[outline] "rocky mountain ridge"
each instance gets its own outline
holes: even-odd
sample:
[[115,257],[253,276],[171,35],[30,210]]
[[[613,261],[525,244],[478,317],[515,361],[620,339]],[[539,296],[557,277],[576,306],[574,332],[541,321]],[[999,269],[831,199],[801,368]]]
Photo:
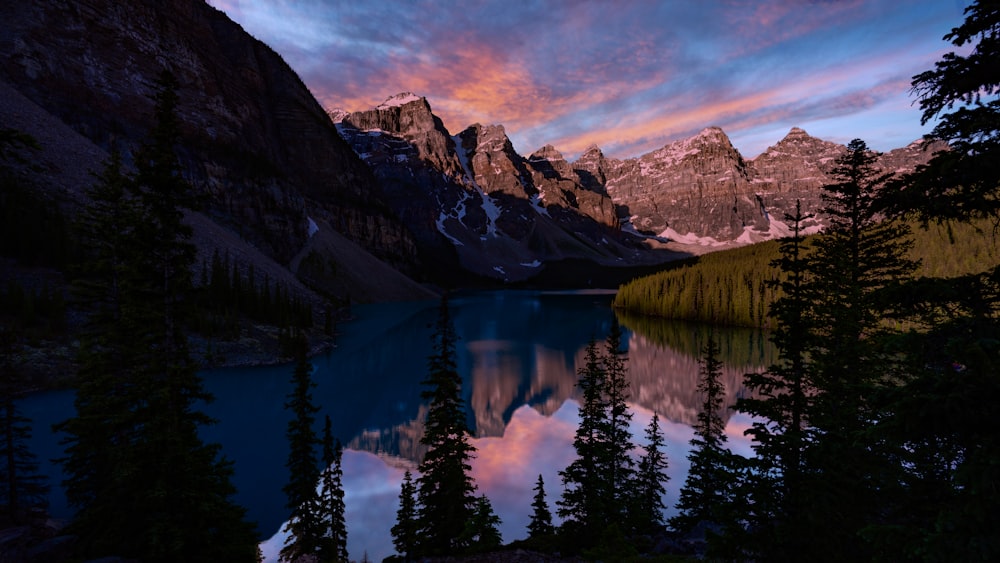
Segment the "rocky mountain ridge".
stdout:
[[[568,162],[556,148],[548,144],[525,158],[515,152],[502,126],[474,124],[447,143],[447,134],[426,99],[409,92],[394,96],[373,110],[351,113],[336,110],[328,113],[356,152],[383,177],[392,176],[395,168],[413,176],[413,164],[398,152],[391,158],[378,157],[357,140],[365,135],[399,134],[398,143],[423,138],[419,124],[434,124],[438,139],[433,148],[426,145],[414,145],[425,166],[424,177],[436,176],[435,172],[475,186],[489,198],[504,197],[513,205],[543,213],[574,233],[582,228],[574,220],[593,221],[632,247],[650,249],[654,240],[696,254],[708,249],[757,242],[790,234],[784,218],[800,200],[805,212],[816,216],[802,225],[807,232],[817,232],[826,223],[821,211],[821,187],[833,181],[830,170],[847,147],[810,136],[807,132],[794,126],[784,138],[753,159],[744,159],[721,128],[710,126],[691,138],[674,141],[639,157],[623,159],[607,158],[598,146],[592,146],[574,162]],[[943,143],[915,143],[879,156],[878,165],[887,172],[905,173],[928,161],[934,152],[947,148]],[[391,107],[396,112],[424,114],[404,119],[408,127],[404,132],[396,121],[372,119],[372,112]],[[504,232],[522,236],[528,223],[508,222]],[[456,160],[465,168],[466,176],[462,178]],[[553,257],[543,254],[536,258],[543,262]]]
[[[0,82],[28,101],[3,116],[4,123],[21,123],[26,133],[49,140],[50,174],[37,180],[68,207],[79,205],[89,175],[113,146],[129,155],[151,125],[154,83],[161,70],[170,70],[181,84],[179,114],[183,125],[181,145],[177,147],[185,176],[205,197],[203,254],[220,249],[256,262],[262,254],[270,263],[256,272],[287,273],[321,294],[356,301],[418,298],[430,295],[412,279],[452,286],[473,283],[504,284],[539,279],[559,267],[574,273],[562,277],[584,286],[597,273],[658,264],[719,245],[749,243],[787,233],[780,218],[798,199],[815,208],[828,165],[842,147],[815,139],[798,129],[753,161],[743,158],[722,130],[714,127],[636,158],[608,159],[596,145],[572,163],[550,144],[525,157],[515,151],[502,125],[475,124],[456,134],[448,131],[425,98],[407,91],[363,112],[326,112],[280,55],[242,30],[223,13],[197,0],[142,1],[123,4],[107,0],[41,1],[0,5]],[[61,139],[44,135],[46,119],[58,120],[91,146],[84,151],[61,150]],[[929,154],[911,146],[884,156],[886,169],[906,170]],[[59,162],[61,153],[90,156]],[[207,235],[215,226],[234,236]]]
[[661,263],[678,255],[667,251],[652,251],[637,238],[620,230],[614,205],[606,191],[586,185],[554,147],[544,147],[526,159],[515,152],[502,126],[473,125],[453,136],[433,112],[426,98],[403,92],[368,110],[355,112],[327,111],[340,133],[379,180],[389,206],[413,232],[425,262],[454,273],[464,271],[481,278],[514,283],[534,277],[546,263],[575,259],[608,266]]
[[[181,143],[177,148],[184,175],[205,198],[203,216],[233,237],[200,236],[203,254],[217,250],[247,257],[248,265],[259,250],[272,263],[256,264],[259,275],[273,268],[307,280],[321,294],[362,301],[425,297],[431,294],[399,272],[419,276],[423,270],[411,232],[386,205],[375,177],[346,145],[308,89],[275,51],[252,37],[220,11],[199,0],[118,3],[108,0],[84,0],[70,3],[42,0],[28,3],[4,3],[0,8],[0,81],[28,101],[5,104],[4,126],[18,122],[22,131],[52,144],[42,148],[53,157],[52,174],[30,178],[71,213],[91,179],[86,172],[99,170],[111,147],[123,151],[127,161],[152,124],[152,94],[158,74],[168,69],[180,83],[178,116],[182,124]],[[44,135],[44,119],[24,117],[44,114],[62,122],[92,145],[87,160],[71,160],[60,138]],[[391,288],[358,286],[340,274],[349,272],[392,280]]]

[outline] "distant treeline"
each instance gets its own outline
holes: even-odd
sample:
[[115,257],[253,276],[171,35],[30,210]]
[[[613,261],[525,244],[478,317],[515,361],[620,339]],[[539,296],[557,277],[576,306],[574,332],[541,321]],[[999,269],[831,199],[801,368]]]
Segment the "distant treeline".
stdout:
[[[779,273],[770,263],[780,255],[778,241],[767,242],[712,253],[674,265],[661,272],[634,280],[620,287],[613,304],[615,308],[636,314],[730,326],[771,328],[770,305],[781,295],[775,286]],[[993,225],[988,220],[972,224],[956,222],[913,227],[913,246],[908,258],[921,262],[916,277],[950,278],[985,271],[1000,263],[1000,251]],[[807,247],[818,235],[807,238]]]

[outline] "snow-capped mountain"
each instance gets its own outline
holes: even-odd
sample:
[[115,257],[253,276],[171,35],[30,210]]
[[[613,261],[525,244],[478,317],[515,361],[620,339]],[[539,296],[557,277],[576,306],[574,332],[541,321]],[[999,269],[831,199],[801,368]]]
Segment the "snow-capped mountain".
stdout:
[[331,111],[329,116],[359,157],[369,165],[380,182],[385,200],[413,233],[428,261],[454,279],[462,270],[481,277],[508,282],[519,281],[534,277],[545,263],[574,259],[615,266],[666,261],[675,254],[649,252],[636,238],[619,230],[614,204],[603,187],[587,186],[558,151],[547,146],[525,159],[515,152],[502,126],[473,125],[453,136],[432,112],[427,99],[403,92],[368,110],[350,113]]
[[[805,211],[817,215],[803,225],[807,233],[822,229],[820,187],[831,182],[830,170],[846,147],[810,136],[802,129],[792,128],[786,137],[752,160],[745,160],[722,129],[710,126],[691,138],[677,140],[640,157],[620,160],[605,157],[599,147],[593,145],[576,162],[568,162],[556,148],[548,144],[525,158],[515,152],[501,125],[473,125],[454,137],[449,135],[424,98],[404,92],[365,112],[330,112],[341,133],[383,181],[393,207],[426,246],[435,246],[439,253],[455,248],[461,266],[481,275],[511,281],[530,275],[534,265],[567,258],[584,258],[600,263],[648,263],[670,257],[662,254],[662,243],[672,242],[674,250],[695,246],[715,248],[752,243],[790,234],[785,217],[800,200]],[[925,148],[919,143],[881,155],[879,163],[886,171],[905,172],[928,160],[942,145]]]

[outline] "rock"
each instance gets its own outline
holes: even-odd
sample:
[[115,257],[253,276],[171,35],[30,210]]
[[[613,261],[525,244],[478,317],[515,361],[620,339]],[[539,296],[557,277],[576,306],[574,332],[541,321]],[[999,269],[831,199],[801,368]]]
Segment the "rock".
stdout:
[[[386,205],[374,176],[339,136],[324,111],[301,80],[272,49],[252,37],[220,11],[198,0],[145,1],[122,3],[105,0],[83,0],[71,3],[44,0],[28,3],[4,3],[0,8],[0,79],[104,151],[115,145],[129,156],[151,127],[155,82],[162,70],[170,70],[178,80],[182,144],[177,148],[185,176],[206,198],[205,214],[284,265],[300,251],[308,236],[307,217],[324,221],[375,256],[408,273],[419,273],[419,260],[412,235]],[[73,185],[56,184],[58,190],[79,194],[90,180],[84,169]],[[99,170],[101,159],[93,159],[82,165]]]

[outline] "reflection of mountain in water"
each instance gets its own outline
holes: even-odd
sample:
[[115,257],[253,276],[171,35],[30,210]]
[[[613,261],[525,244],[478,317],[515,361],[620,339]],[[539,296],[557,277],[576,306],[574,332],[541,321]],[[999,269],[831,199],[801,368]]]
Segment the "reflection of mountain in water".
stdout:
[[[584,365],[585,346],[593,338],[602,339],[609,328],[612,314],[607,305],[609,298],[596,301],[580,295],[528,295],[516,293],[464,298],[453,302],[453,314],[460,339],[457,347],[459,369],[463,376],[474,433],[480,437],[501,437],[514,411],[526,404],[548,417],[567,400],[578,400],[578,369]],[[760,331],[724,329],[661,320],[622,318],[628,350],[632,403],[674,422],[694,424],[701,400],[697,393],[699,352],[712,331],[720,342],[727,404],[733,404],[744,391],[742,384],[743,375],[771,362],[770,346]],[[424,454],[419,439],[426,407],[420,404],[410,410],[410,418],[379,428],[368,428],[350,442],[349,448],[417,460]]]

